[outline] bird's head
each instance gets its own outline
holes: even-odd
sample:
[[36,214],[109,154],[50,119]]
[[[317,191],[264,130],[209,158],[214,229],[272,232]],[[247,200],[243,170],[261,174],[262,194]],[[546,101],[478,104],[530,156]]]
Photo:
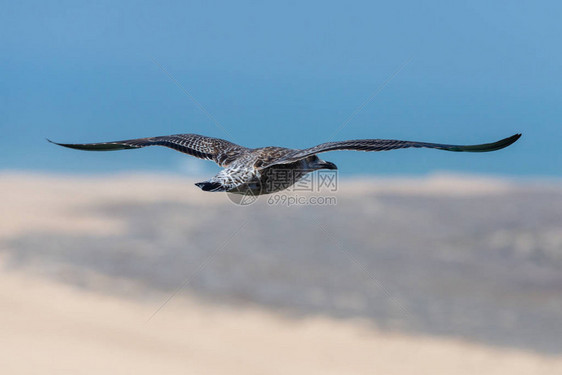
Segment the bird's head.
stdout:
[[320,159],[318,156],[314,155],[308,162],[309,166],[314,170],[326,169],[331,170],[337,170],[337,166],[334,163]]

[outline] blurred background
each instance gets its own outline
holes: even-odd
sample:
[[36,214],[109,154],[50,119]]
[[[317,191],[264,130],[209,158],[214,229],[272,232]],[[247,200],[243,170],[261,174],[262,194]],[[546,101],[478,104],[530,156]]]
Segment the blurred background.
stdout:
[[[562,373],[562,156],[561,147],[562,54],[559,45],[561,5],[557,2],[428,2],[400,1],[391,3],[275,2],[21,2],[3,3],[0,18],[0,130],[0,192],[4,198],[0,226],[0,339],[0,366],[11,373],[111,372],[222,373],[475,373]],[[272,145],[301,148],[328,141],[361,138],[385,138],[461,144],[485,143],[523,132],[523,137],[508,149],[484,154],[449,153],[432,150],[404,150],[376,153],[333,152],[323,157],[339,166],[335,205],[273,204],[263,197],[248,206],[235,205],[226,195],[203,193],[192,183],[215,174],[218,166],[161,148],[111,153],[87,153],[55,147],[44,139],[70,143],[106,141],[178,133],[195,133],[227,139],[251,148]]]

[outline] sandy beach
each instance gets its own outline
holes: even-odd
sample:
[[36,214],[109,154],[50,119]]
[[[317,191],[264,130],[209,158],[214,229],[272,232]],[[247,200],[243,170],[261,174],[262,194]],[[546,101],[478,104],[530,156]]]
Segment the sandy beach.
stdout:
[[[562,285],[556,268],[561,260],[562,232],[557,222],[562,189],[556,185],[517,184],[501,180],[454,176],[439,176],[417,180],[342,181],[334,217],[321,221],[331,207],[272,207],[260,202],[248,207],[235,206],[222,195],[200,193],[189,180],[167,176],[74,177],[5,173],[0,176],[0,191],[4,198],[0,227],[0,370],[7,374],[187,373],[192,374],[551,374],[562,373],[562,355],[557,351]],[[408,251],[417,241],[423,241],[423,259]],[[308,235],[282,236],[306,225]],[[386,234],[375,238],[365,221]],[[448,215],[463,207],[467,210],[451,222]],[[523,197],[542,209],[536,212],[528,209]],[[412,241],[388,235],[393,230],[407,235]],[[404,217],[425,218],[415,227]],[[528,219],[515,220],[519,209],[528,213]],[[320,229],[308,227],[310,221],[320,221]],[[323,228],[342,231],[322,236]],[[484,335],[490,326],[498,326],[494,334]],[[261,227],[271,221],[278,229]],[[493,210],[482,215],[483,206]],[[390,277],[403,269],[401,277]]]

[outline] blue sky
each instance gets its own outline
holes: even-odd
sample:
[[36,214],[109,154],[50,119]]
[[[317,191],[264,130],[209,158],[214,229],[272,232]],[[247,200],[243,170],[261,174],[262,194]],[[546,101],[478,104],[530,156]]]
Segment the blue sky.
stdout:
[[[333,152],[322,157],[339,165],[341,174],[424,174],[440,171],[521,176],[561,176],[562,51],[560,47],[562,2],[469,1],[416,1],[332,3],[328,2],[188,1],[166,2],[71,2],[3,2],[0,18],[0,125],[2,132],[0,170],[106,173],[141,170],[180,173],[216,169],[210,162],[187,161],[184,155],[160,148],[106,153],[89,153],[59,148],[45,142],[46,137],[63,142],[93,142],[178,133],[195,133],[226,138],[250,147],[273,145],[300,148],[331,140],[363,138],[390,138],[455,143],[483,143],[521,132],[524,138],[508,149],[488,154],[445,153],[433,150],[405,150],[382,153]],[[174,79],[206,109],[204,110],[175,84]],[[374,95],[358,113],[358,108]]]

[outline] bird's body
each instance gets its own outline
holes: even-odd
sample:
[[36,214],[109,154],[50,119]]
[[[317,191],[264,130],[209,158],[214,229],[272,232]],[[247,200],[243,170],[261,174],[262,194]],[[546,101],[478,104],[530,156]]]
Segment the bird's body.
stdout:
[[248,156],[237,159],[209,180],[204,182],[197,183],[196,185],[206,191],[225,191],[237,194],[246,194],[257,195],[273,193],[284,190],[290,187],[301,179],[307,174],[319,169],[337,169],[332,163],[321,161],[317,156],[311,156],[291,163],[283,164],[276,164],[263,168],[255,167],[274,154],[280,155],[287,154],[295,150],[283,148],[271,147],[249,150]]
[[148,146],[164,146],[203,159],[212,160],[224,168],[218,174],[206,181],[195,184],[205,191],[223,191],[239,194],[261,195],[281,191],[288,188],[312,171],[323,169],[337,169],[335,164],[320,159],[316,154],[324,152],[338,150],[383,151],[404,148],[431,148],[449,151],[468,152],[486,152],[502,149],[514,143],[521,135],[517,134],[493,143],[466,146],[396,140],[368,139],[324,143],[307,149],[293,149],[278,147],[247,148],[225,140],[193,134],[174,135],[126,140],[122,141],[80,144],[56,144],[70,148],[93,151],[105,151],[142,148]]

